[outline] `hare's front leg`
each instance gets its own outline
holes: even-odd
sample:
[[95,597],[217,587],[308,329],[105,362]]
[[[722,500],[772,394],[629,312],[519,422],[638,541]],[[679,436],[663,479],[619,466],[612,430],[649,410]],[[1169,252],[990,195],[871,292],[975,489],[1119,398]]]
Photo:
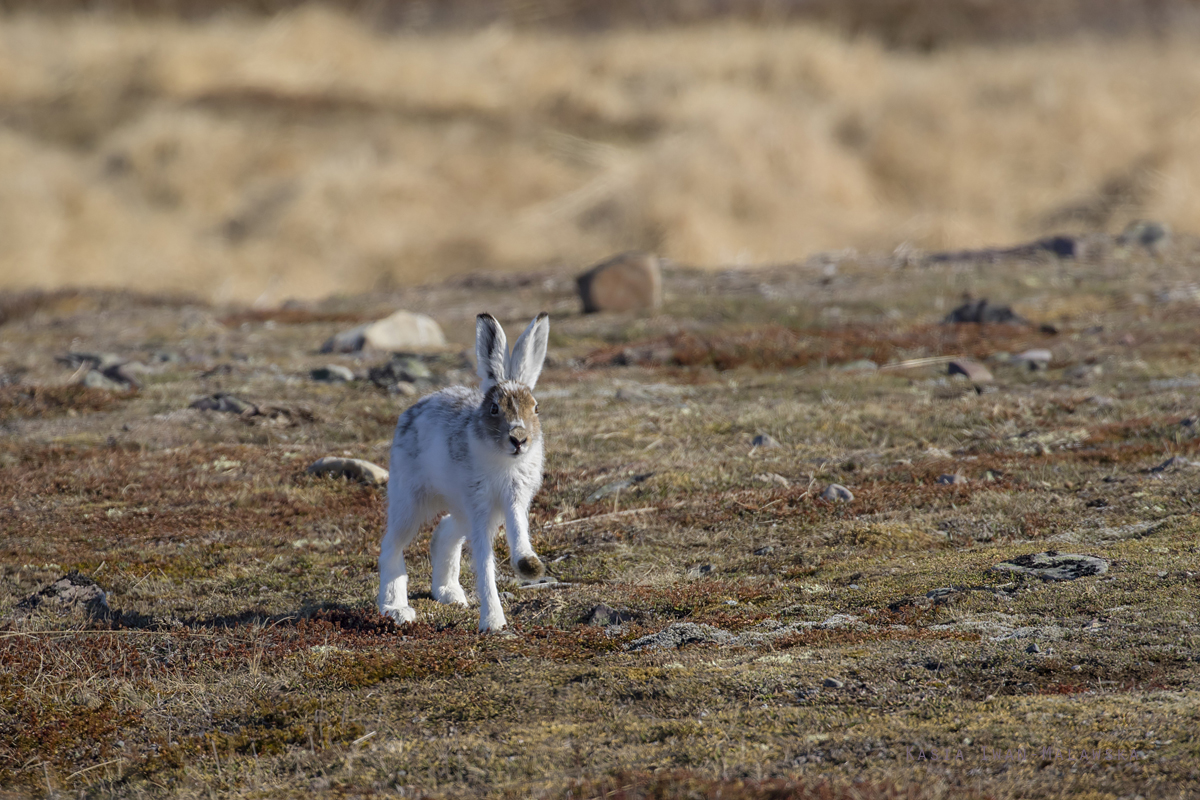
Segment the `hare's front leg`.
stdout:
[[506,622],[496,582],[496,568],[493,550],[493,540],[498,528],[498,521],[490,518],[482,518],[473,521],[470,535],[473,566],[476,577],[477,592],[480,602],[480,612],[479,631],[489,630],[498,631],[505,626]]
[[432,580],[432,592],[436,601],[445,604],[467,605],[467,598],[460,584],[460,570],[462,547],[467,535],[465,527],[460,519],[449,513],[439,523],[433,533],[431,542]]
[[378,598],[379,613],[392,617],[398,624],[415,620],[415,611],[409,604],[407,594],[407,574],[403,551],[411,542],[419,528],[421,510],[413,497],[402,492],[389,492],[387,528],[383,539],[379,558],[380,588]]
[[527,581],[537,580],[545,574],[544,565],[534,551],[530,542],[528,508],[529,498],[517,497],[505,510],[506,534],[509,546],[511,564],[518,577]]

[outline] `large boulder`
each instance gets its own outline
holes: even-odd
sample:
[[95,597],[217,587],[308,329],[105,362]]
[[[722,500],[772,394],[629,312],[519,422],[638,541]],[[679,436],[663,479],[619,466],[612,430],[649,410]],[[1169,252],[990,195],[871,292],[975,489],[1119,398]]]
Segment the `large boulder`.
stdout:
[[662,303],[662,275],[658,257],[649,253],[631,252],[613,257],[593,267],[576,279],[579,294],[583,304],[583,312],[653,310],[658,309]]

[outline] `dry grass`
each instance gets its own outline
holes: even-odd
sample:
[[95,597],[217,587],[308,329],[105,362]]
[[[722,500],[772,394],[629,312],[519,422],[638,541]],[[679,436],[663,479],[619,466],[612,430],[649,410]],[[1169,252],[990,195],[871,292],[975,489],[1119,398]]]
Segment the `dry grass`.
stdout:
[[[1085,261],[1009,260],[897,267],[891,258],[843,259],[832,277],[821,266],[741,273],[667,272],[665,308],[649,319],[577,314],[571,281],[553,273],[461,281],[264,312],[109,291],[0,296],[0,373],[11,383],[0,394],[0,796],[189,797],[213,795],[540,798],[883,798],[1149,796],[1158,787],[1197,792],[1196,468],[1166,458],[1197,460],[1196,304],[1158,291],[1187,278],[1200,252],[1186,237],[1160,256],[1111,249]],[[552,308],[555,339],[539,390],[549,455],[546,479],[532,509],[534,545],[563,586],[524,590],[501,563],[513,638],[476,634],[476,611],[438,606],[429,595],[428,529],[408,553],[417,623],[399,627],[373,610],[382,491],[305,474],[305,465],[330,452],[385,462],[394,420],[408,402],[363,381],[334,386],[311,382],[308,370],[334,360],[362,373],[385,356],[320,356],[315,348],[334,331],[401,303],[432,312],[455,343],[468,344],[475,310],[494,309],[507,323]],[[839,370],[840,361],[970,353],[980,359],[1034,345],[1054,351],[1049,370],[1033,372],[992,360],[997,390],[978,395],[932,366],[871,372]],[[72,370],[53,358],[82,345],[147,362],[142,389],[118,396],[67,384]],[[998,561],[1049,549],[1097,554],[1111,561],[1106,575],[1049,585],[989,571]],[[20,600],[73,568],[107,589],[112,616],[17,612]],[[1059,327],[938,327],[939,300],[969,290]],[[313,411],[249,417],[187,408],[195,397],[226,391],[265,407]],[[623,366],[588,356],[671,342],[705,356]],[[698,640],[659,651],[631,646],[683,622]],[[435,385],[471,374],[456,354],[428,358]],[[829,503],[818,496],[830,481],[851,487],[854,502]],[[625,620],[618,628],[588,624],[601,602]],[[596,490],[633,475],[647,477],[607,497]],[[751,447],[756,433],[771,433],[780,448]]]
[[268,19],[220,16],[202,22],[93,16],[7,16],[0,37],[0,220],[0,276],[9,287],[128,286],[266,303],[413,283],[457,272],[581,266],[617,250],[647,247],[685,264],[787,263],[823,250],[962,247],[1009,243],[1053,229],[1118,229],[1132,217],[1156,217],[1186,232],[1200,219],[1200,145],[1193,110],[1200,105],[1200,50],[1184,25],[1162,38],[1064,39],[1046,42],[948,46],[929,53],[889,50],[878,42],[795,23],[756,26],[741,22],[648,30],[618,27],[585,34],[537,27],[385,34],[336,11],[307,6]]

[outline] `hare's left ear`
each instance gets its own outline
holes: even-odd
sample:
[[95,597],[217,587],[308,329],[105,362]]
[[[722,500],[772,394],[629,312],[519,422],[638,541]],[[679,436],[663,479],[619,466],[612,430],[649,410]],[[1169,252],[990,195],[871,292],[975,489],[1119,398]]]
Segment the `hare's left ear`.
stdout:
[[484,392],[496,384],[509,378],[506,372],[507,342],[504,332],[497,320],[488,313],[477,315],[476,338],[477,372],[482,382],[482,388]]
[[516,341],[507,364],[507,373],[510,380],[526,385],[530,390],[534,388],[542,370],[547,351],[549,327],[548,314],[544,311],[534,319]]

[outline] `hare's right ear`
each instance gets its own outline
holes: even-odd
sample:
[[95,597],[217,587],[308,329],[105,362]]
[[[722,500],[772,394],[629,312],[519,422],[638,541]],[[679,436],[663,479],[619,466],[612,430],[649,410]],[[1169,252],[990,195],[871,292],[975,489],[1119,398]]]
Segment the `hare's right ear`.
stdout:
[[508,379],[527,386],[531,390],[535,387],[547,353],[549,325],[547,312],[542,312],[535,318],[518,338],[514,344],[512,353],[508,360]]
[[477,315],[476,335],[477,372],[483,384],[482,388],[485,392],[496,384],[506,379],[507,341],[503,330],[497,320],[488,313]]

